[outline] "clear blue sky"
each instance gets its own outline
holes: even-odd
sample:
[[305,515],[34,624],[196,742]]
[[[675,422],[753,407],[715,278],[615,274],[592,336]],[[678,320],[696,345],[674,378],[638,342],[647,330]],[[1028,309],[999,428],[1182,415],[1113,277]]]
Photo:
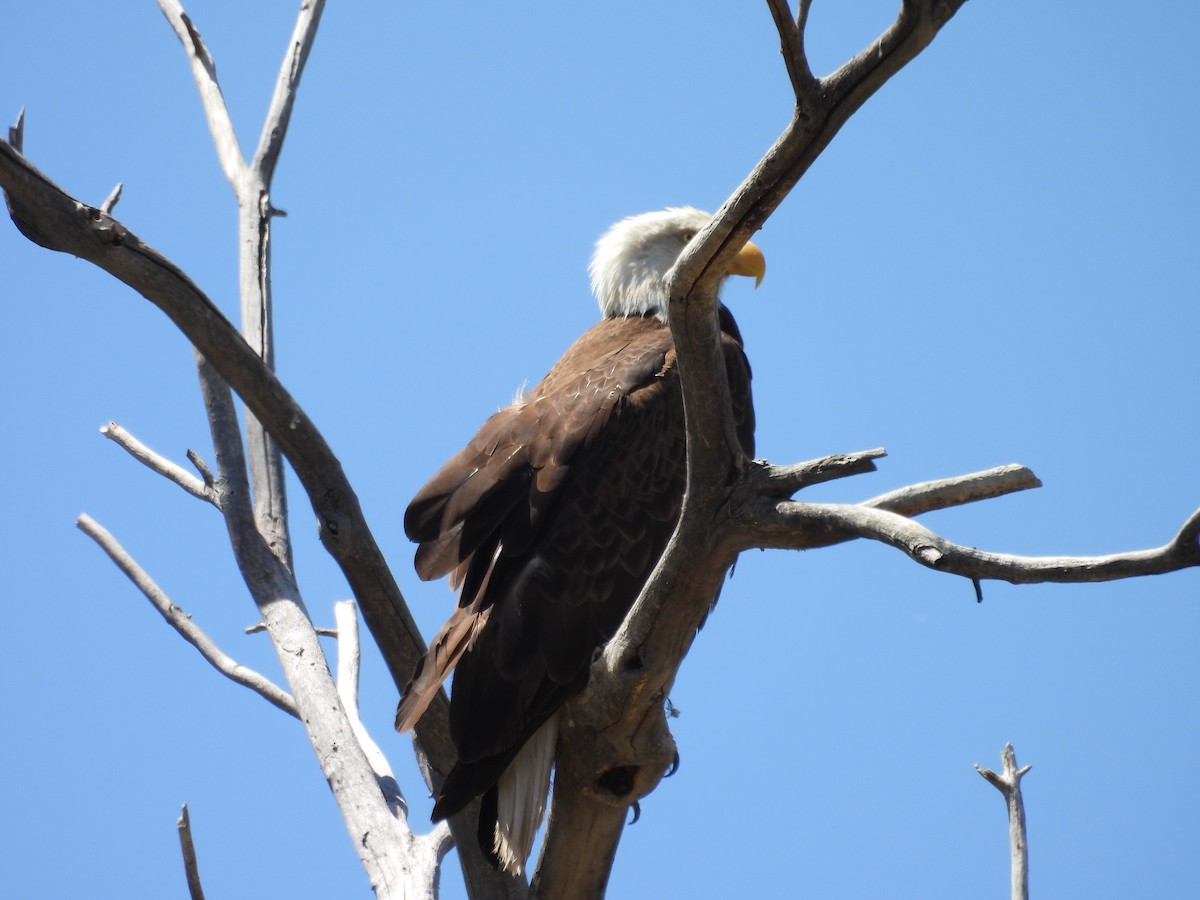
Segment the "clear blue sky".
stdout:
[[[849,123],[758,237],[769,263],[763,287],[727,290],[754,365],[761,455],[777,463],[884,445],[881,472],[814,490],[809,499],[855,500],[913,482],[1020,461],[1044,479],[1045,489],[927,517],[927,524],[963,544],[1017,553],[1102,553],[1160,545],[1200,503],[1197,98],[1199,12],[1186,4],[975,0]],[[452,607],[445,585],[418,583],[400,521],[407,501],[435,467],[596,318],[584,271],[594,238],[617,217],[672,204],[718,207],[786,124],[792,102],[765,3],[360,4],[332,0],[320,31],[275,183],[275,287],[280,374],[339,453],[422,627],[431,633]],[[1034,894],[1049,897],[1197,897],[1200,789],[1191,769],[1200,734],[1200,572],[1100,586],[986,587],[982,606],[967,582],[927,571],[884,546],[857,544],[813,553],[746,553],[685,665],[673,699],[682,765],[626,832],[612,880],[612,897],[1007,897],[1004,803],[971,764],[997,765],[1005,741],[1034,769],[1025,780]],[[96,431],[112,418],[167,456],[211,455],[187,344],[149,303],[88,265],[33,246],[0,221],[5,486],[3,611],[7,629],[0,896],[186,897],[173,826],[180,801],[190,802],[206,887],[213,898],[369,896],[369,889],[299,726],[216,673],[170,630],[72,521],[84,510],[106,525],[196,620],[241,662],[276,674],[266,638],[241,634],[257,617],[231,562],[217,514],[139,467]],[[0,122],[27,106],[26,155],[67,190],[94,204],[124,181],[117,217],[184,268],[231,316],[235,311],[235,205],[217,165],[182,50],[154,4],[69,2],[9,4],[0,18]],[[298,3],[188,4],[211,48],[244,145],[253,145]],[[817,71],[828,72],[887,26],[897,3],[815,3],[808,37]],[[305,599],[323,625],[347,589],[319,546],[305,499],[293,492],[293,522]],[[428,811],[402,739],[389,731],[396,695],[375,654],[367,654],[363,717],[399,768],[419,819]],[[452,870],[443,896],[461,896]]]

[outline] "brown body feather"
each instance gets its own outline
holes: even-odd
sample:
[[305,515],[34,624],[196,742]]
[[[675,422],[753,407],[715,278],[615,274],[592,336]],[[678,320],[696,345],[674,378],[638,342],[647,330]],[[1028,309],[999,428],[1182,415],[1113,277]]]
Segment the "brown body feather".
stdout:
[[[419,665],[397,713],[397,727],[410,728],[454,668],[450,730],[460,758],[437,799],[433,818],[444,818],[489,791],[523,745],[586,681],[593,652],[614,635],[662,552],[678,518],[685,480],[685,444],[682,401],[669,326],[661,318],[650,316],[606,318],[582,335],[536,387],[488,420],[469,444],[442,467],[412,501],[405,518],[406,533],[417,543],[416,570],[424,580],[448,575],[461,590],[459,605]],[[753,418],[749,369],[733,317],[721,306],[722,341],[741,442],[747,455],[753,455]],[[481,822],[480,832],[486,846],[492,823]]]

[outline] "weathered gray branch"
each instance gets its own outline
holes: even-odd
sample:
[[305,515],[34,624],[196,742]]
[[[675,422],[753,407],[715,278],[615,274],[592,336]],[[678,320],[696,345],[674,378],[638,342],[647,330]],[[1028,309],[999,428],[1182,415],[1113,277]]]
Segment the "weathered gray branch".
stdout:
[[780,36],[784,61],[795,93],[797,97],[810,95],[815,86],[815,80],[809,66],[804,46],[805,30],[811,0],[801,0],[796,18],[792,19],[792,14],[787,0],[767,0],[769,8]]
[[108,531],[88,515],[84,514],[77,519],[77,527],[95,541],[108,556],[147,598],[172,627],[223,675],[263,696],[266,700],[290,715],[298,717],[296,706],[291,696],[261,674],[240,664],[223,652],[215,642],[191,620],[190,616],[174,603],[159,586]]
[[182,488],[194,497],[216,505],[217,501],[216,493],[209,483],[196,477],[186,470],[152,450],[115,422],[111,422],[99,429],[101,434],[124,449],[135,459]]
[[361,746],[379,782],[381,790],[393,814],[407,816],[408,808],[400,787],[385,755],[370,736],[361,720],[358,705],[358,690],[361,655],[358,628],[357,611],[353,600],[343,600],[335,604],[335,614],[337,645],[337,689],[347,716]]
[[[282,146],[302,71],[320,22],[325,0],[303,2],[285,60],[281,67],[256,156],[249,165],[244,161],[216,74],[216,66],[195,24],[186,14],[178,0],[159,0],[159,5],[187,53],[221,166],[234,192],[238,207],[239,287],[243,336],[270,369],[274,369],[273,315],[271,297],[270,248],[270,182]],[[278,557],[291,567],[292,561],[283,465],[279,449],[254,414],[246,414],[247,447],[255,515],[259,530]]]
[[102,214],[111,215],[114,208],[121,196],[123,189],[123,183],[118,182],[114,187],[106,199],[102,203],[99,209]]
[[[343,762],[355,768],[342,782],[329,778],[351,834],[372,837],[370,848],[364,839],[359,852],[377,894],[432,891],[436,878],[425,885],[395,879],[414,870],[403,855],[413,838],[399,816],[405,812],[398,786],[381,752],[366,734],[357,716],[356,697],[340,711],[329,705],[328,695],[336,690],[291,573],[293,568],[282,457],[275,441],[251,405],[246,416],[247,443],[245,455],[236,436],[236,419],[222,406],[227,390],[202,357],[197,357],[219,459],[224,488],[253,503],[252,522],[237,515],[242,511],[224,509],[238,560],[290,680],[301,673],[281,656],[302,643],[308,654],[309,689],[321,705],[305,712],[304,721],[323,768],[326,764],[321,747],[332,739],[335,748],[342,744],[346,727],[358,737],[363,758],[343,752]],[[240,289],[243,337],[269,371],[274,369],[270,259],[270,221],[275,212],[270,202],[270,184],[286,134],[299,82],[320,21],[325,0],[303,1],[277,80],[257,150],[250,164],[245,163],[217,78],[215,64],[197,28],[176,0],[159,0],[160,6],[187,53],[221,166],[236,195],[238,207]],[[344,644],[356,671],[341,684],[348,695],[357,693],[357,621]],[[351,790],[343,797],[348,782],[363,781],[362,761],[368,761],[381,794]],[[397,828],[372,830],[372,823],[389,818],[399,825],[402,841],[387,839]],[[254,556],[261,538],[280,565]],[[388,816],[373,807],[381,799],[386,802]],[[242,485],[248,460],[251,487]],[[260,569],[247,570],[256,561]]]
[[[864,504],[805,503],[790,501],[779,503],[763,500],[740,522],[730,526],[730,536],[741,548],[762,547],[809,549],[858,538],[880,541],[901,550],[916,561],[932,569],[977,580],[1001,580],[1016,584],[1096,582],[1171,572],[1200,565],[1200,544],[1186,539],[1188,527],[1181,528],[1171,540],[1159,548],[1090,557],[1034,557],[995,553],[958,545],[903,515]],[[917,499],[905,488],[905,504],[911,510]],[[943,497],[935,494],[932,498],[940,509]]]
[[890,511],[905,516],[911,516],[972,502],[995,498],[1009,493],[1042,487],[1042,482],[1027,468],[1015,463],[961,476],[926,482],[894,490],[865,501],[862,505]]
[[238,181],[246,167],[216,74],[215,63],[198,31],[177,0],[159,0],[159,7],[183,45],[191,66],[194,80],[201,97],[202,105],[222,170],[231,183]]
[[220,475],[216,486],[237,566],[263,618],[285,676],[292,689],[299,716],[377,897],[384,898],[418,896],[429,888],[410,881],[412,870],[403,852],[413,840],[405,819],[393,814],[340,699],[331,672],[290,568],[275,553],[257,527],[250,499],[244,458],[230,388],[207,361],[197,352],[197,365]]
[[19,153],[23,153],[23,133],[25,112],[25,108],[22,106],[13,125],[8,128],[8,143]]
[[[90,261],[142,294],[166,314],[268,429],[289,460],[314,508],[321,540],[343,572],[399,691],[426,647],[365,519],[359,501],[336,456],[306,413],[206,295],[181,270],[114,219],[67,195],[21,156],[12,145],[0,141],[0,180],[14,225],[33,243]],[[523,883],[497,875],[484,860],[475,840],[473,812],[469,809],[450,820],[470,893],[477,898],[519,898],[526,892]],[[416,726],[417,759],[432,790],[439,786],[456,759],[448,731],[448,702],[441,694]]]
[[197,856],[191,832],[190,819],[187,804],[183,803],[181,811],[181,815],[177,821],[177,828],[184,862],[186,879],[191,900],[204,900],[204,893],[200,879]]
[[[87,259],[122,281],[160,307],[263,422],[267,423],[283,448],[313,504],[323,542],[342,569],[399,688],[404,685],[425,646],[362,514],[360,504],[335,455],[307,415],[207,296],[172,263],[115,220],[66,194],[21,157],[9,144],[0,142],[0,178],[14,223],[30,240],[44,247]],[[449,767],[453,759],[430,750],[435,762]],[[423,720],[437,721],[437,711]]]
[[791,496],[798,491],[813,485],[845,477],[876,471],[875,460],[887,455],[883,448],[833,455],[789,465],[775,466],[756,460],[749,463],[743,485],[745,499],[755,499],[761,495],[783,498]]
[[1005,797],[1008,812],[1011,859],[1011,900],[1028,900],[1029,893],[1028,878],[1028,849],[1024,806],[1020,786],[1021,778],[1031,769],[1031,764],[1018,769],[1013,746],[1010,742],[1002,750],[1003,775],[975,764],[976,770]]

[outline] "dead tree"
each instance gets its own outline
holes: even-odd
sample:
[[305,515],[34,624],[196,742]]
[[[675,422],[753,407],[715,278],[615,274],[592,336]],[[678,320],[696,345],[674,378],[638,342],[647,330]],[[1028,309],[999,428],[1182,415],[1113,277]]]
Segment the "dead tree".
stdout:
[[[95,208],[69,196],[23,158],[20,120],[0,148],[0,180],[15,225],[34,243],[89,260],[165,311],[194,347],[215,453],[215,468],[193,456],[195,474],[153,452],[115,424],[105,434],[154,471],[221,511],[235,557],[277,651],[288,690],[237,664],[191,622],[102,526],[85,516],[79,526],[101,545],[177,630],[221,671],[303,722],[377,897],[434,895],[440,860],[454,840],[471,897],[602,897],[629,808],[655,788],[674,756],[663,703],[726,572],[742,550],[754,548],[812,549],[861,538],[888,544],[929,568],[979,582],[1086,582],[1168,572],[1200,564],[1200,512],[1192,515],[1163,548],[1102,557],[1034,558],[991,553],[957,545],[912,520],[922,513],[1036,487],[1034,475],[1019,465],[914,485],[855,504],[805,503],[791,498],[808,486],[873,470],[882,449],[840,454],[780,467],[742,457],[728,414],[714,316],[716,274],[775,210],[845,123],[874,92],[926,47],[966,0],[904,2],[897,20],[865,50],[828,77],[813,76],[804,50],[808,0],[795,12],[783,0],[768,0],[796,104],[788,127],[681,259],[672,278],[671,322],[678,348],[688,419],[688,492],[677,533],[622,629],[596,660],[588,690],[572,704],[559,744],[559,765],[543,852],[531,885],[493,873],[474,848],[472,810],[425,835],[413,831],[395,778],[356,716],[355,632],[345,608],[339,614],[339,679],[334,680],[294,576],[281,461],[288,460],[315,511],[323,544],[340,567],[397,686],[403,686],[424,645],[335,453],[274,373],[270,291],[271,181],[302,71],[325,3],[304,2],[257,148],[249,160],[242,157],[202,35],[175,0],[159,0],[191,63],[223,170],[239,202],[243,331],[239,333],[186,274],[113,217],[119,190]],[[453,761],[443,696],[421,723],[416,752],[428,785],[435,789]],[[240,437],[231,390],[247,405],[247,435]]]

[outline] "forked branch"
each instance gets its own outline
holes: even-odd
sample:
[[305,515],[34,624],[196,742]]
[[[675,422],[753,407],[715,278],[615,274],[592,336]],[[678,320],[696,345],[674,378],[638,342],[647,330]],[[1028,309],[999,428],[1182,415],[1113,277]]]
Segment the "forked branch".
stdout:
[[[41,246],[89,260],[133,288],[165,312],[227,384],[234,389],[283,450],[314,506],[323,545],[340,565],[399,691],[404,686],[425,646],[391,572],[365,520],[360,504],[336,456],[307,414],[207,296],[181,270],[114,219],[63,192],[6,142],[0,142],[0,186],[4,189],[13,221],[25,236]],[[416,726],[417,760],[435,790],[456,760],[448,731],[448,704],[441,694]],[[451,821],[472,892],[482,897],[519,897],[524,888],[513,880],[493,877],[474,840],[474,821],[462,813]]]
[[989,769],[983,769],[976,763],[975,768],[988,782],[998,789],[1005,798],[1009,821],[1011,864],[1011,900],[1028,900],[1029,895],[1028,880],[1028,849],[1025,813],[1020,784],[1022,778],[1031,768],[1030,764],[1018,769],[1013,746],[1009,742],[1002,751],[1003,774],[999,774]]
[[[663,556],[618,633],[595,662],[587,692],[569,705],[559,738],[555,792],[542,858],[534,883],[535,893],[547,897],[601,897],[629,803],[653,789],[662,773],[664,752],[670,745],[661,703],[738,550],[753,546],[816,546],[863,535],[902,547],[926,564],[979,570],[978,578],[1014,570],[1015,560],[994,555],[976,559],[888,508],[902,509],[908,514],[1036,486],[1032,473],[1019,469],[902,490],[862,505],[800,504],[779,499],[812,480],[805,464],[764,474],[741,454],[731,413],[716,316],[717,287],[735,254],[772,213],[850,117],[883,84],[926,47],[966,0],[906,0],[896,21],[870,46],[828,77],[814,79],[804,49],[809,2],[802,0],[794,20],[786,3],[769,0],[796,99],[795,114],[784,133],[681,256],[669,278],[669,314],[683,387],[687,427],[687,488],[679,524]],[[637,773],[624,781],[629,790],[617,798],[604,790],[608,772]],[[871,458],[857,458],[846,470],[867,471]],[[762,496],[743,489],[757,478]],[[1044,576],[1056,571],[1053,564],[1037,564]],[[765,531],[746,541],[751,524]],[[1176,564],[1184,564],[1185,550],[1175,549]]]
[[[30,240],[44,247],[86,259],[113,275],[159,307],[269,428],[283,448],[313,504],[323,542],[343,570],[399,688],[404,685],[425,647],[390,571],[364,519],[359,502],[334,453],[305,412],[209,298],[182,271],[113,218],[66,194],[25,160],[10,144],[0,141],[0,178],[14,223]],[[444,755],[431,748],[437,765],[447,771],[453,759],[448,743],[443,745]]]
[[[1169,542],[1155,549],[1087,557],[1035,557],[996,553],[956,544],[907,517],[891,511],[877,502],[864,504],[805,503],[790,501],[779,503],[764,499],[732,529],[740,532],[740,550],[748,547],[810,549],[858,538],[879,541],[900,549],[914,560],[930,568],[976,580],[1001,580],[1016,584],[1097,582],[1164,573],[1200,566],[1200,544],[1189,538],[1192,524],[1200,513],[1194,514]],[[918,486],[903,490],[903,501],[913,516]],[[943,507],[937,494],[931,495],[936,505],[929,508]]]
[[193,496],[217,506],[218,504],[217,493],[213,488],[210,480],[202,480],[176,464],[152,450],[115,422],[111,422],[100,428],[101,434],[124,449],[135,459],[155,472],[173,482]]

